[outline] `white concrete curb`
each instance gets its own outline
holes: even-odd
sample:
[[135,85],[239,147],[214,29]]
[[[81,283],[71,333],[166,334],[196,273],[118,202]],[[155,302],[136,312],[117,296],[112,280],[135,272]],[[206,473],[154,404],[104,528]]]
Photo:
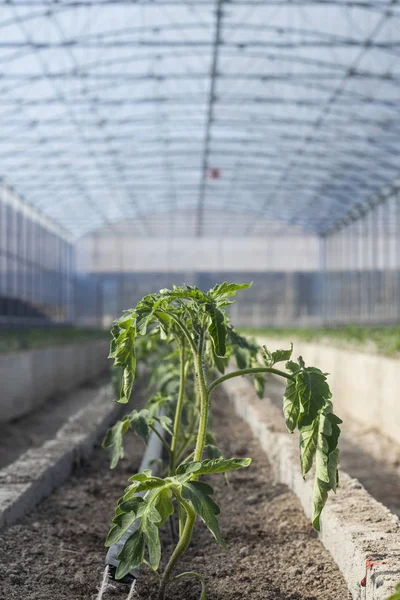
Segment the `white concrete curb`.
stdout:
[[[345,473],[340,472],[340,487],[336,495],[331,494],[322,516],[320,539],[339,567],[348,585],[354,600],[386,600],[394,591],[394,585],[400,581],[400,520],[380,503],[373,499],[358,481]],[[267,401],[258,399],[250,382],[242,377],[226,381],[223,385],[237,413],[250,427],[254,435],[260,442],[280,482],[285,483],[298,497],[307,516],[311,517],[312,501],[312,478],[304,482],[300,472],[297,443],[296,438],[266,423],[265,411],[261,410]],[[365,587],[360,584],[366,576]]]
[[88,457],[96,442],[106,430],[116,419],[122,407],[112,403],[112,395],[111,384],[100,388],[97,401],[93,402],[70,417],[53,439],[47,441],[40,447],[31,449],[20,456],[17,460],[0,471],[0,528],[12,524],[33,508],[56,488],[61,485],[70,474],[74,465],[84,458]]

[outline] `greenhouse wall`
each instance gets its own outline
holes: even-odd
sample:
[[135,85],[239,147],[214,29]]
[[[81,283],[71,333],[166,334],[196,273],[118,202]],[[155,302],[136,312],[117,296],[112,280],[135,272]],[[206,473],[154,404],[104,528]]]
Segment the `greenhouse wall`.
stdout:
[[73,246],[69,237],[59,226],[21,200],[13,190],[5,186],[0,186],[0,323],[11,324],[31,323],[68,322],[73,321]]
[[368,206],[352,212],[344,221],[339,223],[321,238],[321,271],[322,275],[321,302],[321,315],[326,324],[349,323],[393,324],[400,321],[400,194],[399,187],[395,184],[375,199]]

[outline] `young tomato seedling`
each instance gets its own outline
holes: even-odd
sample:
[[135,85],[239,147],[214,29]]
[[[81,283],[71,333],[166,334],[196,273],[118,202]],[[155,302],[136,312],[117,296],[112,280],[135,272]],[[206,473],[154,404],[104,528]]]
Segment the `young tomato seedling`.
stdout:
[[[297,428],[300,433],[300,459],[303,476],[316,464],[314,491],[313,526],[319,530],[321,513],[330,490],[335,490],[338,482],[338,442],[341,420],[332,413],[331,395],[325,374],[315,367],[306,367],[301,357],[295,362],[291,360],[292,349],[272,352],[239,335],[228,321],[225,310],[238,290],[249,288],[247,284],[221,283],[206,293],[195,287],[183,286],[145,296],[133,310],[126,311],[113,328],[110,356],[123,371],[119,402],[127,403],[131,395],[136,369],[136,338],[144,335],[153,340],[159,335],[161,346],[165,343],[176,348],[170,355],[170,383],[175,381],[175,390],[159,390],[143,410],[130,413],[110,430],[103,444],[112,450],[112,467],[123,455],[123,436],[130,427],[146,441],[151,431],[157,432],[157,424],[167,430],[169,438],[163,442],[169,460],[166,475],[159,478],[149,470],[132,476],[130,482],[116,508],[113,522],[106,541],[107,547],[117,543],[128,531],[132,531],[118,556],[119,562],[115,578],[121,579],[145,563],[157,572],[161,561],[160,530],[177,510],[179,525],[179,537],[175,548],[160,578],[158,600],[164,600],[167,587],[172,580],[185,576],[194,576],[200,580],[202,587],[201,600],[206,600],[205,583],[200,574],[192,572],[175,575],[176,564],[191,542],[196,518],[201,518],[219,544],[224,545],[218,522],[219,507],[212,498],[213,488],[199,478],[204,475],[220,474],[250,466],[251,458],[224,458],[210,441],[209,422],[210,401],[215,388],[228,379],[245,375],[252,376],[258,395],[263,396],[266,373],[272,373],[286,380],[283,409],[287,427],[292,432]],[[231,357],[236,360],[237,370],[224,373]],[[286,370],[278,369],[275,365],[285,361]],[[163,370],[168,372],[168,359],[164,357]],[[207,449],[213,458],[205,459],[204,454]]]

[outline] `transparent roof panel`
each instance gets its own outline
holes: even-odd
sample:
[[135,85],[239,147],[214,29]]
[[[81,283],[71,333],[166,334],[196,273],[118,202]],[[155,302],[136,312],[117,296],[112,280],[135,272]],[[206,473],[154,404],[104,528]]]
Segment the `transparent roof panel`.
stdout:
[[274,221],[321,234],[355,207],[368,203],[381,188],[399,177],[400,123],[400,7],[397,0],[229,0],[141,0],[0,0],[0,176],[28,201],[76,235],[126,219],[137,221],[138,235],[159,235],[160,226],[154,227],[153,211],[165,216],[163,234],[206,235],[265,235]]

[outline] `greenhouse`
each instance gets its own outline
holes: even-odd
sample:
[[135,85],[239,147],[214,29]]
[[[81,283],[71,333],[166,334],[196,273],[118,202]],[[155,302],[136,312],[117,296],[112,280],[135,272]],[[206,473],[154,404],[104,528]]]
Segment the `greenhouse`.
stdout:
[[400,363],[400,2],[391,0],[0,0],[0,501],[0,600],[400,600],[400,413],[397,382]]

